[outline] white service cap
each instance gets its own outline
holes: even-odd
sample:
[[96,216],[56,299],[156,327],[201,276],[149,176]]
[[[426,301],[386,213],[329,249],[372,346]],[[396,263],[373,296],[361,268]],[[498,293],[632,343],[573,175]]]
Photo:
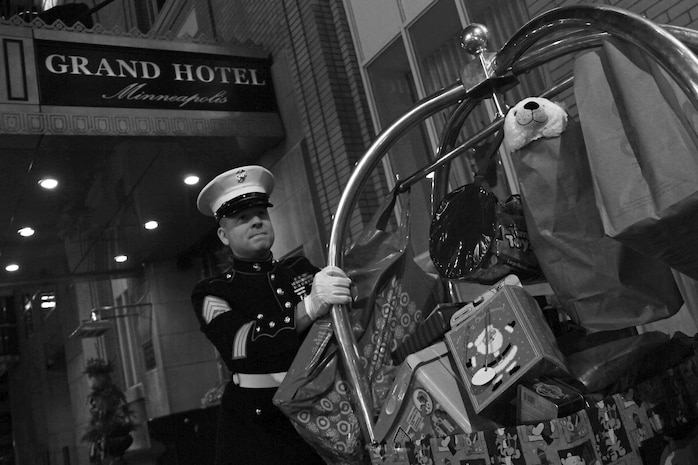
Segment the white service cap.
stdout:
[[259,205],[271,208],[269,197],[274,187],[274,175],[268,170],[258,165],[249,165],[232,169],[217,176],[202,189],[197,199],[197,206],[200,212],[208,216],[214,216],[218,219],[231,215],[245,208]]

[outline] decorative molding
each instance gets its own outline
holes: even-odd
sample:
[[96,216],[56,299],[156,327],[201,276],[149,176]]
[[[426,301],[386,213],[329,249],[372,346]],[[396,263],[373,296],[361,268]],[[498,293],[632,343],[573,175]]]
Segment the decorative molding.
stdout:
[[29,135],[103,135],[122,136],[126,135],[145,136],[206,136],[237,137],[261,137],[266,138],[283,137],[284,133],[280,120],[275,114],[271,117],[229,118],[212,118],[176,116],[120,115],[67,113],[49,113],[6,111],[0,111],[0,134]]
[[11,26],[20,27],[28,29],[84,33],[102,36],[109,36],[133,39],[144,39],[187,44],[222,46],[230,45],[235,46],[240,46],[259,49],[259,45],[250,40],[244,42],[221,42],[213,39],[202,32],[193,37],[187,34],[178,37],[173,31],[166,31],[162,33],[154,32],[143,33],[135,27],[128,31],[116,26],[111,29],[107,29],[99,23],[95,24],[92,28],[85,27],[81,22],[77,22],[74,26],[67,26],[60,19],[51,24],[46,24],[41,18],[36,18],[29,22],[19,16],[15,15],[9,18],[0,18],[0,26]]
[[218,45],[218,43],[202,34],[195,37],[187,36],[177,37],[170,32],[156,35],[142,32],[136,28],[126,31],[117,26],[111,29],[106,29],[101,24],[96,24],[91,28],[87,28],[80,21],[73,26],[67,26],[60,19],[51,24],[46,24],[41,18],[36,18],[29,22],[19,16],[15,15],[9,18],[0,18],[0,25],[20,27],[31,29],[38,29],[71,32],[75,32],[102,35],[141,39],[161,40],[171,42],[195,43],[200,44]]

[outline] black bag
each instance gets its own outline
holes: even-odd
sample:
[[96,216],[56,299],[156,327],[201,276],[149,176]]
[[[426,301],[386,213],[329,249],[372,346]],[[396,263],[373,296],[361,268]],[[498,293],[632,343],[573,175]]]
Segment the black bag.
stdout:
[[[450,279],[461,279],[488,284],[496,283],[509,274],[516,274],[522,281],[542,276],[536,257],[530,245],[520,196],[514,195],[501,204],[494,194],[484,187],[485,175],[477,175],[473,183],[462,186],[446,195],[434,215],[430,228],[429,252],[433,263],[441,276]],[[503,137],[501,130],[487,148],[485,158],[488,162],[486,172],[492,169],[496,154]]]

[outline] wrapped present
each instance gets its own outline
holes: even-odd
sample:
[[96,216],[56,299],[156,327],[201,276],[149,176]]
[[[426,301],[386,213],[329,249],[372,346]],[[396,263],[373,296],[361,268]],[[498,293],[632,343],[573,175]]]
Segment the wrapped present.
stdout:
[[411,354],[428,347],[444,337],[445,332],[449,330],[451,317],[465,305],[465,303],[441,303],[436,306],[422,323],[418,326],[414,332],[405,339],[391,355],[393,360],[396,364],[400,364]]
[[517,422],[520,424],[562,417],[585,408],[586,402],[582,393],[577,389],[559,379],[551,378],[543,378],[521,383],[517,389]]
[[458,376],[454,371],[448,358],[446,344],[442,341],[409,356],[401,365],[374,427],[376,441],[388,443],[404,443],[428,437],[441,437],[495,426],[491,421],[476,416],[471,406],[464,402],[457,380]]
[[638,465],[642,463],[630,439],[621,415],[619,406],[613,398],[604,398],[589,406],[586,410],[591,426],[596,444],[596,450],[601,459],[603,464],[617,464]]
[[418,440],[370,446],[372,464],[410,465],[415,464],[444,465],[620,465],[695,465],[698,448],[698,427],[692,426],[697,418],[695,410],[686,410],[685,424],[690,426],[679,436],[667,436],[666,432],[676,432],[676,428],[662,429],[662,425],[675,423],[678,412],[666,410],[658,412],[655,405],[666,395],[681,399],[672,401],[673,406],[690,404],[695,394],[677,385],[685,383],[694,386],[698,356],[692,356],[661,375],[644,382],[625,393],[619,393],[587,403],[585,408],[566,416],[523,425],[490,428],[450,434],[446,436],[422,437]]
[[431,447],[433,462],[434,465],[467,464],[486,464],[488,459],[488,451],[485,439],[485,434],[482,430],[468,433],[461,433],[444,437],[439,437],[431,438]]
[[465,319],[477,307],[496,294],[497,290],[501,289],[504,285],[510,285],[523,286],[517,275],[509,274],[471,302],[453,303],[439,303],[416,329],[391,355],[396,364],[402,363],[408,355],[416,352],[429,346],[442,339],[445,333]]
[[617,406],[620,417],[631,441],[632,441],[634,449],[638,450],[642,447],[644,442],[654,437],[655,432],[650,423],[646,410],[639,405],[627,395],[619,393],[612,396]]
[[547,324],[535,299],[521,287],[505,285],[491,298],[479,306],[461,323],[446,333],[445,339],[475,412],[496,420],[506,411],[511,410],[511,402],[515,399],[517,384],[522,381],[531,380],[544,375],[555,376],[568,376],[565,360],[556,343],[553,333]]
[[391,465],[410,465],[410,455],[408,449],[408,445],[392,443],[393,444],[372,444],[367,447],[370,459],[372,464]]

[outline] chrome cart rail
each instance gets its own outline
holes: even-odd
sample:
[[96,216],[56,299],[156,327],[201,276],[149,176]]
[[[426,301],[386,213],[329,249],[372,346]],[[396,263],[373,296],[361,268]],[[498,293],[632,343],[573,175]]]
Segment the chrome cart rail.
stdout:
[[[448,163],[500,129],[503,119],[497,119],[458,147],[454,147],[458,130],[479,99],[497,97],[497,83],[519,75],[561,56],[599,46],[604,37],[614,36],[632,43],[659,63],[684,91],[694,106],[698,108],[698,59],[694,53],[698,48],[698,32],[684,28],[659,25],[633,13],[609,6],[574,6],[555,9],[534,18],[525,25],[496,53],[488,54],[481,45],[487,39],[476,36],[463,46],[470,52],[480,57],[481,69],[466,68],[459,81],[420,102],[380,133],[356,166],[341,196],[332,227],[328,255],[328,264],[342,267],[343,253],[350,216],[360,193],[370,174],[393,145],[410,130],[429,117],[452,106],[456,107],[443,133],[441,144],[431,163],[398,183],[403,191],[435,171],[434,198],[438,199],[445,194]],[[334,330],[355,402],[354,406],[367,443],[375,443],[373,408],[370,387],[363,373],[355,338],[352,332],[347,308],[343,305],[334,305],[331,311]],[[572,85],[571,77],[541,95],[550,98]],[[483,95],[483,88],[491,89],[491,93]],[[541,39],[546,39],[546,44],[540,45]]]

